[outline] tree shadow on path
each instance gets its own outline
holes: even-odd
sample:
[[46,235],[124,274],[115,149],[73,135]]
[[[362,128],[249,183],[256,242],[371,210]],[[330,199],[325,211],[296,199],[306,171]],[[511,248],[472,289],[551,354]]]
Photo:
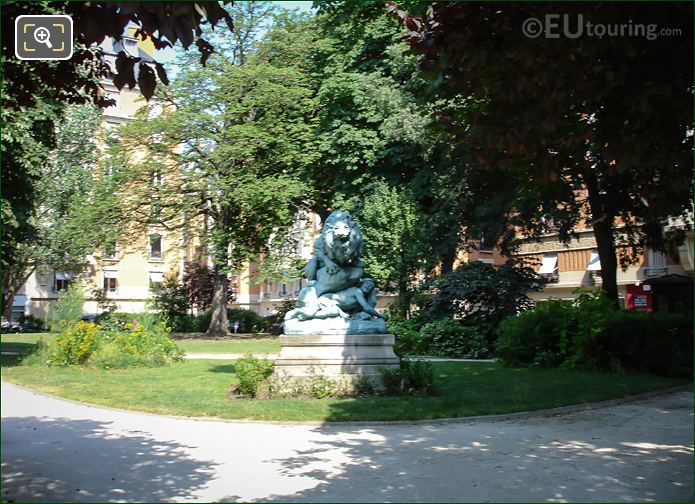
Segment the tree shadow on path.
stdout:
[[101,502],[114,501],[147,502],[170,501],[174,498],[185,499],[208,483],[213,476],[215,467],[213,463],[193,459],[187,453],[189,447],[173,442],[161,442],[153,439],[143,432],[131,431],[133,435],[123,436],[109,433],[109,422],[60,418],[12,417],[2,419],[2,500],[6,502]]

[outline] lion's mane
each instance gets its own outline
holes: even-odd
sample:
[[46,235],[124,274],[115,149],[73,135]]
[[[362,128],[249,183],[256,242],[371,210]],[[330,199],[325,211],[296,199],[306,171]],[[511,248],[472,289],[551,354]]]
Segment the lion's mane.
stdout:
[[[362,255],[364,248],[362,235],[356,223],[352,217],[348,212],[338,211],[333,211],[326,220],[321,233],[324,242],[325,252],[331,260],[341,265],[346,265],[353,264]],[[350,230],[348,239],[346,241],[336,240],[334,236],[334,225],[343,220]]]

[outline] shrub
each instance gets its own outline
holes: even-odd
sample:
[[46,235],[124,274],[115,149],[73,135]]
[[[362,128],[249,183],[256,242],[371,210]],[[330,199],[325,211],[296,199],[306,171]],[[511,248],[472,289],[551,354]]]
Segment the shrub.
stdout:
[[152,307],[164,316],[168,321],[172,321],[179,316],[185,315],[190,306],[187,290],[181,285],[176,277],[167,277],[161,285],[156,286],[153,290],[152,303]]
[[111,342],[103,342],[91,356],[89,360],[90,364],[103,369],[122,369],[131,367],[151,365],[151,363],[147,358],[129,353],[123,351],[121,347],[115,343]]
[[389,317],[388,324],[389,331],[395,335],[394,351],[398,356],[417,355],[422,355],[427,353],[429,349],[428,344],[421,335],[420,330],[424,322],[422,318],[418,317],[412,317],[408,319],[397,317]]
[[533,310],[503,320],[497,330],[499,336],[496,345],[496,353],[506,365],[515,366],[557,367],[567,358],[570,340],[574,333],[574,320],[572,307],[570,301],[550,300],[539,305]]
[[381,375],[385,393],[389,395],[425,395],[434,393],[434,369],[431,363],[421,360],[403,360],[398,368],[383,367],[379,370]]
[[434,369],[431,363],[423,360],[415,360],[407,361],[401,362],[401,372],[403,379],[403,385],[404,393],[408,395],[426,395],[434,392]]
[[472,317],[496,327],[505,317],[519,313],[533,307],[533,303],[527,295],[528,291],[537,291],[543,288],[546,283],[532,268],[521,266],[512,259],[498,268],[479,261],[470,262],[460,266],[454,271],[436,278],[430,282],[437,292],[425,312],[428,321],[434,321],[444,318],[451,318],[461,321],[469,321]]
[[237,360],[234,365],[236,375],[239,383],[238,386],[240,392],[245,396],[255,398],[260,386],[272,375],[274,368],[274,364],[272,360],[254,358],[251,354]]
[[444,357],[461,358],[484,358],[490,353],[486,337],[489,326],[482,322],[475,324],[465,325],[450,319],[441,319],[422,326],[421,338],[427,346],[427,351],[433,355]]
[[[161,365],[183,359],[184,353],[169,337],[171,329],[155,315],[149,314],[142,314],[136,323],[132,322],[125,323],[122,329],[116,326],[111,330],[102,331],[103,341],[112,344],[122,353],[134,358],[129,360],[124,358],[122,362],[127,362],[146,365]],[[100,362],[111,362],[110,367],[118,367],[112,360],[112,349],[104,351],[104,355],[100,356]]]
[[403,392],[403,380],[401,370],[399,367],[384,367],[379,369],[379,370],[384,388],[384,392],[388,395],[401,395]]
[[266,332],[272,323],[272,322],[250,310],[236,308],[234,309],[228,309],[227,314],[229,322],[232,322],[238,320],[240,325],[239,326],[238,332],[243,333],[255,333]]
[[688,316],[676,314],[616,311],[602,291],[589,292],[579,291],[576,299],[572,302],[552,300],[516,317],[511,317],[503,321],[498,328],[499,337],[496,352],[505,365],[520,366],[557,366],[593,370],[632,371],[653,373],[667,376],[690,377],[693,369],[693,322]]
[[95,324],[83,321],[79,321],[71,325],[63,324],[63,329],[56,341],[46,363],[50,365],[66,366],[84,364],[98,346],[99,342],[98,337],[99,327]]

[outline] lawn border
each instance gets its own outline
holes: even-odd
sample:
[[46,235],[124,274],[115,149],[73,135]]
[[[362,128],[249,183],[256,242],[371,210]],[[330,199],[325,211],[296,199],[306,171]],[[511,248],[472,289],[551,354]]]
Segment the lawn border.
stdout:
[[13,383],[2,379],[1,384],[17,387],[31,393],[74,404],[118,412],[176,419],[246,424],[251,423],[275,425],[297,425],[326,427],[337,426],[350,426],[365,427],[372,426],[445,425],[461,423],[492,422],[561,415],[630,403],[683,391],[693,391],[693,383],[673,387],[664,388],[618,398],[595,402],[582,403],[554,408],[501,414],[454,417],[435,419],[411,420],[357,421],[270,421],[243,419],[227,419],[209,416],[186,416],[161,414],[113,407],[65,398],[36,390],[26,386]]

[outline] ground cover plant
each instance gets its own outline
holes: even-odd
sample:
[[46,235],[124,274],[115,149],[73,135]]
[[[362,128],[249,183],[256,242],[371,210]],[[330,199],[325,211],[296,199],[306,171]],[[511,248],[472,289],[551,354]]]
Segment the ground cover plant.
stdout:
[[228,400],[228,390],[236,372],[234,361],[204,360],[185,361],[162,367],[137,367],[113,370],[71,367],[44,367],[33,365],[19,365],[17,357],[3,357],[2,379],[70,399],[107,406],[163,414],[241,419],[303,421],[410,420],[526,411],[627,396],[632,394],[687,384],[689,381],[641,374],[623,374],[535,368],[509,368],[493,363],[433,363],[435,395],[419,395],[392,397],[355,397],[344,399],[280,399],[258,400],[246,399]]

